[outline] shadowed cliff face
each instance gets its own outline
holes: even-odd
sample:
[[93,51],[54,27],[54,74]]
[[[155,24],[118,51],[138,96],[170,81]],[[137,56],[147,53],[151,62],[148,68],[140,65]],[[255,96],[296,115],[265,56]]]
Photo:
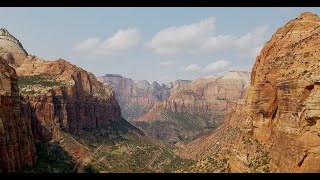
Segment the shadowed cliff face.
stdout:
[[21,89],[21,94],[24,100],[31,108],[31,117],[34,121],[33,125],[36,126],[35,131],[36,137],[48,139],[59,137],[59,131],[62,129],[67,132],[76,133],[81,133],[82,129],[91,129],[103,127],[108,127],[112,122],[116,122],[122,119],[119,105],[116,100],[114,92],[112,88],[99,82],[92,74],[87,72],[82,69],[77,67],[62,59],[54,61],[46,61],[29,55],[23,64],[17,65],[16,70],[20,80],[19,85]]
[[26,165],[33,165],[35,162],[35,150],[34,141],[53,140],[57,140],[61,138],[61,132],[81,134],[83,130],[100,129],[118,129],[117,124],[125,121],[121,116],[120,108],[115,98],[115,94],[112,88],[97,81],[94,75],[83,70],[62,59],[54,61],[46,61],[34,56],[28,55],[19,41],[15,38],[5,29],[0,29],[0,52],[1,62],[0,66],[1,74],[0,89],[1,93],[0,116],[0,143],[1,147],[0,152],[1,157],[0,164],[0,172],[14,172]]
[[17,170],[26,165],[30,165],[34,164],[35,160],[35,149],[33,137],[31,127],[31,120],[23,117],[24,113],[22,109],[23,104],[19,97],[18,82],[18,78],[14,69],[7,64],[7,62],[0,58],[0,172],[13,172]]
[[113,87],[115,91],[117,99],[121,107],[122,112],[123,116],[129,120],[133,120],[138,118],[144,114],[153,107],[156,102],[160,102],[170,97],[170,88],[163,84],[161,85],[155,81],[151,84],[148,83],[148,81],[139,81],[135,82],[131,79],[123,77],[119,75],[107,74],[107,75],[97,78],[102,82]]
[[[229,166],[231,170],[236,172],[251,171],[265,171],[258,167],[254,170],[250,164],[250,159],[259,155],[257,146],[250,146],[244,143],[256,139],[269,153],[269,161],[267,164],[271,172],[320,172],[319,153],[320,148],[319,103],[320,63],[319,59],[320,55],[320,33],[320,17],[307,11],[289,22],[284,26],[277,30],[270,40],[266,43],[261,53],[257,58],[251,76],[251,85],[246,97],[246,102],[242,105],[235,105],[233,112],[231,109],[226,119],[226,123],[217,131],[210,136],[192,143],[187,151],[194,156],[198,156],[201,152],[196,152],[195,148],[202,148],[202,151],[209,148],[208,144],[212,145],[219,142],[220,146],[215,150],[211,150],[211,154],[231,144],[235,151],[226,153],[229,158]],[[225,134],[221,137],[221,132],[230,132]]]

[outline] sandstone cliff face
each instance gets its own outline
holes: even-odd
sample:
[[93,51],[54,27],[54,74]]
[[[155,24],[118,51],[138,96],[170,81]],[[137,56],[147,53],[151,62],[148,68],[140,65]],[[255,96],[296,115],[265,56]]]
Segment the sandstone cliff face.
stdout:
[[113,87],[115,91],[117,99],[121,107],[122,112],[123,116],[129,120],[132,120],[138,118],[152,108],[155,103],[163,101],[165,99],[169,98],[170,94],[170,90],[167,86],[163,84],[161,85],[155,81],[151,84],[148,83],[148,81],[139,81],[135,82],[131,79],[123,77],[119,75],[108,74],[99,78],[100,81]]
[[[320,63],[319,59],[320,55],[320,35],[320,17],[307,11],[301,15],[276,31],[271,40],[266,43],[261,53],[257,58],[251,76],[251,86],[246,97],[246,103],[237,107],[241,112],[231,112],[226,120],[225,129],[224,131],[236,129],[236,126],[240,130],[237,137],[246,137],[247,140],[257,139],[270,154],[270,160],[269,167],[272,172],[320,172],[319,153],[320,149],[319,102],[319,87],[320,73],[319,69]],[[244,156],[254,156],[257,154],[244,147],[244,142],[231,139],[231,134],[222,137],[217,134],[213,134],[207,138],[207,142],[222,141],[232,143],[237,153],[231,153],[230,158],[230,162],[231,170],[236,172],[249,170],[249,163]],[[204,140],[199,140],[190,145],[192,150],[205,145]]]
[[21,43],[5,29],[4,28],[0,28],[0,56],[7,60],[9,64],[13,64],[17,63],[15,61],[18,63],[22,63],[23,61],[26,57],[28,55],[26,51],[23,47]]
[[30,165],[34,164],[35,160],[35,149],[31,126],[31,120],[23,117],[22,103],[19,96],[18,82],[18,78],[14,69],[8,65],[6,61],[0,58],[0,172],[13,172],[17,170],[26,165]]
[[[208,114],[226,111],[227,103],[240,99],[244,96],[246,87],[248,86],[248,80],[251,73],[245,72],[230,72],[221,78],[200,79],[193,81],[178,88],[172,90],[170,98],[162,103],[156,104],[152,110],[163,109],[167,109],[173,112],[180,112],[192,114],[199,114],[204,113]],[[241,77],[240,74],[244,76],[245,77]]]
[[[226,113],[228,103],[235,101],[244,97],[248,84],[250,73],[248,72],[243,72],[233,71],[228,73],[224,76],[219,78],[215,78],[199,79],[186,84],[178,88],[172,88],[170,92],[171,94],[170,98],[160,102],[156,103],[152,109],[137,120],[136,119],[135,124],[148,132],[154,137],[171,141],[176,141],[179,139],[184,139],[188,136],[195,136],[196,137],[202,134],[203,129],[207,131],[222,123],[224,114]],[[187,124],[179,124],[182,122]],[[164,122],[168,122],[165,125]]]
[[121,116],[120,108],[116,100],[114,91],[110,86],[104,85],[96,79],[94,75],[83,70],[62,59],[54,61],[46,61],[34,56],[28,55],[18,40],[11,35],[7,30],[0,29],[0,57],[4,58],[1,62],[1,102],[0,109],[1,113],[0,122],[1,166],[0,170],[6,172],[11,172],[19,170],[23,165],[32,165],[35,161],[35,154],[34,141],[45,140],[57,140],[60,136],[61,131],[69,133],[74,133],[81,134],[82,130],[102,128],[117,128],[114,124],[121,124],[123,120]]
[[39,138],[50,139],[59,137],[59,132],[61,128],[67,132],[80,133],[83,128],[89,129],[101,127],[107,127],[111,124],[121,120],[121,115],[120,108],[115,98],[115,94],[112,88],[97,81],[93,74],[89,73],[82,69],[77,67],[62,59],[54,61],[45,61],[33,56],[29,56],[25,60],[23,64],[17,65],[16,70],[20,80],[21,94],[24,100],[31,108],[31,116],[32,120],[36,132],[34,137]]

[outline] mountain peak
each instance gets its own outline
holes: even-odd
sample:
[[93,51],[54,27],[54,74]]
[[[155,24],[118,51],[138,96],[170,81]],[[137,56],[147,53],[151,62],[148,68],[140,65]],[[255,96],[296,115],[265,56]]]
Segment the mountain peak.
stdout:
[[[28,55],[28,54],[24,48],[23,47],[19,40],[12,35],[10,34],[8,30],[4,28],[0,28],[0,56],[4,58],[8,63],[13,64],[21,64]],[[11,59],[9,59],[5,57],[14,57]]]
[[118,74],[105,74],[104,77],[115,77],[122,78],[122,76]]
[[298,18],[303,19],[317,20],[320,19],[320,17],[318,15],[308,11],[306,12],[304,12],[300,14]]

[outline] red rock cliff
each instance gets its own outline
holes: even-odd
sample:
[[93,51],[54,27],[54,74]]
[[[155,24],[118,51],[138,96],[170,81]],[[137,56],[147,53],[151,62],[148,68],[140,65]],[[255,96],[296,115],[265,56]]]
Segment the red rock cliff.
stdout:
[[121,116],[120,108],[115,98],[115,94],[112,88],[97,81],[96,77],[92,74],[62,59],[54,61],[46,61],[36,57],[27,54],[19,41],[15,38],[5,29],[0,29],[0,57],[4,58],[1,62],[1,78],[0,89],[1,93],[0,116],[0,165],[0,170],[4,172],[13,172],[18,170],[25,165],[32,165],[35,161],[35,152],[34,141],[43,140],[53,140],[59,137],[61,131],[72,133],[81,133],[81,130],[99,128],[115,128],[113,125],[125,120]]
[[[320,127],[320,113],[319,108],[320,100],[319,96],[320,90],[320,63],[319,59],[320,55],[320,17],[309,12],[305,12],[276,31],[272,37],[265,45],[261,53],[257,58],[251,76],[251,86],[247,94],[245,105],[237,105],[237,111],[230,111],[222,128],[217,131],[210,136],[192,143],[189,148],[189,154],[202,154],[199,148],[203,147],[202,151],[209,148],[208,144],[214,144],[220,142],[221,149],[225,143],[234,150],[230,157],[230,165],[232,171],[237,172],[250,171],[250,156],[254,156],[259,152],[244,143],[251,139],[257,139],[270,154],[270,162],[268,165],[272,172],[320,172]],[[237,135],[235,137],[225,132],[236,132],[232,130],[237,130]],[[244,142],[241,138],[247,139]]]
[[13,172],[17,170],[26,165],[32,165],[35,161],[35,149],[31,126],[31,119],[27,119],[23,118],[23,111],[21,110],[22,102],[19,97],[18,82],[18,78],[14,69],[7,64],[1,57],[0,60],[0,172]]
[[[16,66],[16,70],[18,75],[21,80],[21,93],[27,105],[31,106],[31,118],[37,132],[35,133],[37,138],[51,139],[59,136],[60,129],[73,133],[81,133],[82,129],[105,127],[110,127],[111,124],[121,120],[121,115],[120,108],[115,98],[115,94],[112,88],[97,81],[94,75],[83,70],[62,59],[54,61],[45,61],[33,56],[28,56],[24,63]],[[31,85],[23,81],[35,79]],[[50,84],[51,81],[55,84]]]
[[99,80],[104,83],[113,87],[115,91],[117,99],[121,107],[123,116],[129,120],[133,120],[138,118],[145,113],[151,109],[156,102],[160,102],[170,97],[170,90],[167,86],[163,84],[161,85],[155,81],[151,84],[147,81],[144,80],[135,82],[131,79],[123,77],[119,75],[113,74],[107,74],[107,75],[99,77]]

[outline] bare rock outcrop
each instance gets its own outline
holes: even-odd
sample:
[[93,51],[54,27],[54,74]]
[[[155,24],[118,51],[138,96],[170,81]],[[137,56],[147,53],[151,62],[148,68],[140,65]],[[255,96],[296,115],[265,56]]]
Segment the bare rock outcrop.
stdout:
[[200,136],[221,124],[229,103],[237,101],[243,98],[246,92],[248,85],[250,72],[232,71],[225,74],[225,76],[218,78],[210,78],[198,79],[183,85],[177,83],[170,91],[171,97],[155,104],[152,109],[134,122],[135,124],[148,132],[151,136],[168,141],[176,141],[186,139],[193,139]]
[[[259,152],[246,147],[244,142],[251,140],[256,140],[263,145],[265,150],[269,152],[269,159],[268,166],[271,172],[320,172],[320,135],[319,87],[320,81],[320,63],[319,59],[320,55],[320,17],[309,12],[305,12],[276,31],[272,37],[265,45],[257,59],[252,71],[251,80],[251,86],[248,91],[245,103],[237,106],[238,112],[232,111],[227,117],[223,126],[224,132],[233,130],[237,128],[240,130],[237,137],[244,137],[246,141],[241,141],[234,138],[229,134],[223,137],[217,132],[205,138],[191,144],[188,152],[196,156],[202,153],[196,148],[207,146],[217,141],[221,141],[228,142],[237,153],[229,153],[231,171],[236,172],[250,171],[249,161],[240,158],[236,158],[238,154],[251,156],[256,156]],[[222,146],[218,149],[226,148]]]
[[0,101],[1,99],[0,109],[1,113],[0,122],[0,172],[14,172],[26,165],[33,165],[35,162],[35,147],[34,142],[56,140],[60,138],[61,131],[80,134],[85,130],[101,128],[119,128],[115,125],[128,123],[121,117],[121,112],[120,107],[115,97],[115,93],[111,86],[105,85],[98,81],[94,75],[74,65],[63,59],[59,59],[55,61],[47,61],[32,55],[28,55],[19,41],[15,38],[5,29],[0,29],[0,54],[2,58],[0,66],[1,73],[0,90],[1,94]]
[[35,149],[31,125],[31,119],[24,118],[24,112],[22,109],[23,103],[20,99],[19,95],[18,82],[18,78],[14,69],[8,65],[6,61],[0,58],[0,172],[13,172],[17,170],[26,165],[34,165],[36,158],[35,153]]
[[136,82],[131,79],[123,77],[119,75],[111,74],[105,74],[107,75],[97,78],[102,82],[113,87],[115,91],[117,99],[120,105],[122,112],[123,116],[129,120],[137,119],[138,118],[151,109],[156,102],[160,102],[170,97],[170,88],[163,84],[161,85],[155,81],[151,84],[145,80],[140,81],[136,81]]

